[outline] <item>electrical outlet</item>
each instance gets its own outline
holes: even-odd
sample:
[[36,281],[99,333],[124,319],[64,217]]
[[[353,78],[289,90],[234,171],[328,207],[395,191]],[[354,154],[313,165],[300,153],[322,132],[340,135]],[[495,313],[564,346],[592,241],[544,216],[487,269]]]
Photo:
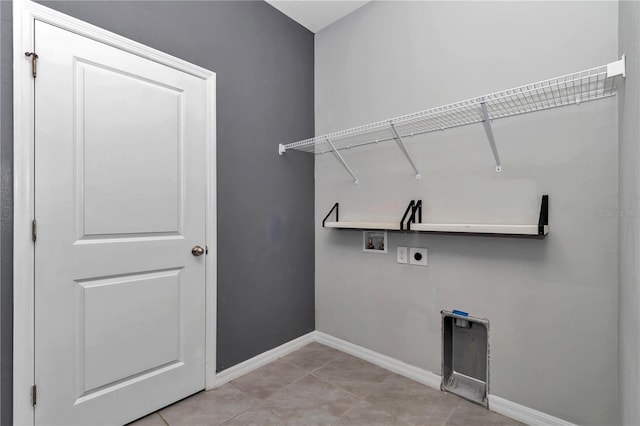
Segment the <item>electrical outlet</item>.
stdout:
[[427,266],[427,248],[410,248],[409,253],[409,263],[413,265]]
[[397,247],[397,263],[401,263],[406,264],[408,263],[408,251],[407,247]]

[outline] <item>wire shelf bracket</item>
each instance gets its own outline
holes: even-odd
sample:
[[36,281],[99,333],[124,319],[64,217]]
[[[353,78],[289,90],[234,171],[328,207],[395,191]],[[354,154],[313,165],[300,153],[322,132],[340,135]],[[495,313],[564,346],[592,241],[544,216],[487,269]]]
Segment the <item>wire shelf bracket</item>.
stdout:
[[286,144],[279,144],[278,151],[280,155],[291,149],[320,155],[332,152],[336,156],[357,183],[358,179],[338,151],[394,140],[410,163],[419,179],[420,173],[406,147],[407,139],[419,135],[477,123],[483,124],[496,164],[496,171],[501,171],[503,166],[498,153],[491,125],[493,120],[554,108],[615,96],[617,92],[616,82],[626,77],[626,58],[624,55],[618,60],[605,65],[517,87],[390,119]]
[[403,142],[401,137],[397,131],[395,126],[391,121],[390,127],[395,137],[397,143],[400,149],[410,163],[416,174],[416,179],[420,179],[421,175],[415,164],[412,159],[407,150]]
[[483,126],[491,148],[496,164],[496,172],[502,172],[502,165],[497,149],[489,115],[486,105],[486,102],[481,102],[481,109],[484,117]]
[[354,183],[357,185],[359,182],[357,177],[346,162],[329,138],[325,138],[327,143],[330,145],[334,153],[337,158],[347,170],[354,180]]

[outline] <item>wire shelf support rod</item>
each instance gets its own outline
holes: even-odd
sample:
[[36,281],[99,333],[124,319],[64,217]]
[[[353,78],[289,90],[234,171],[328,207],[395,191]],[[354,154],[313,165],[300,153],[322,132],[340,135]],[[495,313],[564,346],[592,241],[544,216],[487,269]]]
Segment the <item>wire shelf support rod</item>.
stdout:
[[359,181],[357,177],[346,162],[342,156],[338,151],[335,146],[328,137],[327,139],[326,137],[326,142],[330,145],[334,153],[338,159],[347,170],[354,180],[354,182],[356,185],[360,182]]
[[502,164],[497,149],[489,115],[485,102],[481,102],[481,107],[482,113],[484,117],[483,125],[496,163],[496,172],[502,172]]
[[390,122],[390,127],[395,137],[397,143],[400,149],[403,153],[411,165],[414,170],[416,174],[416,179],[420,179],[421,177],[420,171],[419,171],[407,150],[393,122]]

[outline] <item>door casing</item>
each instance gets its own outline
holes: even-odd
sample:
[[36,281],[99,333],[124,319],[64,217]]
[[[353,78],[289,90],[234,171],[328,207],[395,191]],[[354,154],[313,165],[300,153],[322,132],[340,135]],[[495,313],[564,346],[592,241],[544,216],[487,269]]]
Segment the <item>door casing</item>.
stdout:
[[206,352],[205,385],[208,390],[216,386],[217,255],[216,150],[216,77],[215,73],[41,5],[28,0],[13,0],[14,138],[14,254],[13,289],[14,293],[13,350],[13,423],[23,425],[34,425],[34,409],[31,399],[31,387],[37,382],[34,373],[35,347],[34,310],[34,244],[32,240],[32,221],[34,217],[34,124],[34,87],[30,58],[25,57],[25,52],[32,52],[34,44],[34,21],[38,20],[198,77],[207,82],[207,129],[206,152],[207,161],[206,242],[209,250],[205,260],[206,322],[205,348]]

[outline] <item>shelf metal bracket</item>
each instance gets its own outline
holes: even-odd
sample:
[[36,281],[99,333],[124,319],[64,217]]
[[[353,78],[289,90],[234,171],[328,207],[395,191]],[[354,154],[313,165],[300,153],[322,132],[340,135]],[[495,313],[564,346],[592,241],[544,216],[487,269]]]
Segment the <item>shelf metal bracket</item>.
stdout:
[[538,236],[544,236],[544,229],[546,225],[547,227],[549,223],[548,212],[549,200],[549,196],[545,194],[542,197],[540,212],[539,216],[538,229]]
[[626,77],[626,55],[622,55],[621,59],[617,61],[607,64],[607,77],[614,77],[619,76]]
[[[400,229],[401,231],[405,230],[404,226],[407,216],[411,211],[411,214],[408,221],[406,222],[406,230],[409,231],[411,230],[411,223],[422,223],[422,200],[411,200],[400,222]],[[416,213],[418,214],[417,218],[418,222],[416,222]]]
[[359,183],[358,179],[346,162],[344,159],[335,147],[335,145],[328,139],[330,138],[325,138],[326,142],[330,145],[334,153],[338,159],[347,170],[354,180],[354,182],[356,185]]
[[395,137],[397,143],[399,147],[403,153],[410,163],[416,174],[416,179],[420,179],[421,175],[409,154],[402,140],[393,123],[390,123],[390,126]]
[[334,210],[335,210],[335,217],[336,217],[335,221],[338,222],[339,222],[339,204],[340,203],[336,202],[329,212],[325,217],[322,222],[322,226],[323,228],[325,227],[325,223]]
[[491,125],[491,122],[485,102],[481,102],[481,107],[484,118],[483,125],[496,163],[496,172],[502,172],[502,165],[497,149],[494,136]]
[[286,149],[284,145],[285,144],[279,144],[278,150],[279,154],[279,155],[283,155],[286,151]]

